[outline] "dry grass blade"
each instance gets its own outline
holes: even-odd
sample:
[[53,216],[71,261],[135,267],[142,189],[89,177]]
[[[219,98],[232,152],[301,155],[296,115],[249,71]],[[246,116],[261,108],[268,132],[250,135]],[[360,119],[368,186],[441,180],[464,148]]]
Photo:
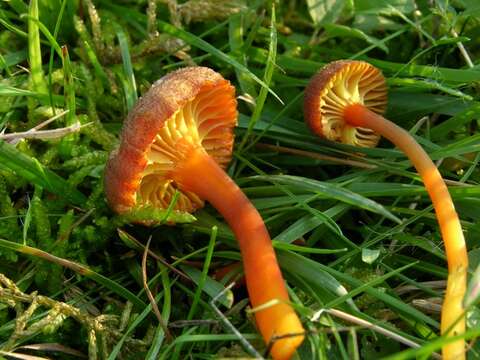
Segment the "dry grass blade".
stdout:
[[236,335],[244,349],[252,356],[256,359],[264,359],[257,351],[233,325],[228,319],[220,310],[216,305],[216,303],[223,295],[234,287],[235,283],[236,282],[232,282],[214,297],[213,297],[209,303],[212,308],[218,317],[219,317],[226,328]]
[[[272,150],[280,153],[284,153],[306,157],[314,159],[319,160],[327,161],[339,164],[351,166],[359,168],[368,169],[377,169],[378,166],[355,160],[344,159],[322,154],[298,149],[290,148],[282,146],[262,143],[259,143],[254,146],[261,149]],[[444,179],[446,184],[453,186],[460,186],[464,187],[469,185],[462,182],[448,179]]]
[[259,143],[254,146],[260,149],[262,149],[277,151],[277,152],[284,153],[306,157],[314,159],[319,160],[327,161],[339,164],[352,166],[360,168],[369,169],[373,169],[377,168],[377,166],[360,161],[344,159],[317,153],[307,151],[298,149],[290,148],[282,146],[266,144],[262,143]]
[[[27,131],[27,133],[33,132],[39,130],[65,115],[70,111],[66,110],[40,123]],[[13,139],[8,142],[13,145],[14,145],[18,143],[18,142],[22,140],[22,138],[16,138],[18,139]],[[4,135],[3,133],[0,135]]]
[[[311,317],[311,321],[317,321],[321,317],[323,313],[327,313],[348,322],[359,325],[377,332],[383,335],[407,346],[414,348],[420,348],[419,344],[389,330],[365,320],[337,309],[322,309],[317,312]],[[437,353],[432,353],[432,356],[436,359],[441,359],[441,356]]]
[[154,297],[150,290],[148,286],[147,275],[146,265],[148,253],[148,251],[152,237],[150,236],[145,247],[145,250],[142,257],[142,274],[143,286],[150,302],[153,310],[166,336],[168,341],[172,341],[173,338],[160,312]]
[[65,136],[79,131],[83,128],[92,124],[92,123],[83,124],[83,125],[78,122],[69,126],[61,128],[48,130],[29,130],[25,132],[21,132],[5,134],[0,134],[0,140],[14,140],[18,141],[25,138],[32,139],[50,140],[55,139],[61,138]]
[[69,347],[63,345],[58,343],[41,343],[37,344],[32,344],[21,346],[15,349],[16,350],[27,349],[25,350],[46,351],[60,352],[62,353],[71,355],[82,358],[88,358],[85,354],[79,351]]
[[215,320],[206,319],[204,320],[179,320],[169,323],[169,327],[172,328],[180,328],[196,326],[209,325],[217,325],[219,321]]
[[54,245],[56,245],[58,241],[63,241],[69,237],[71,233],[75,228],[79,226],[88,218],[95,212],[95,208],[93,208],[89,210],[84,214],[67,229],[62,236],[57,241]]
[[133,236],[125,231],[121,229],[117,229],[118,235],[119,233],[120,238],[131,243],[131,244],[135,249],[140,250],[148,251],[148,255],[152,257],[164,265],[170,270],[181,277],[185,280],[192,282],[192,279],[180,270],[173,266],[162,256],[157,254],[150,249],[146,249],[145,245],[144,245]]
[[50,358],[44,357],[40,357],[27,354],[11,352],[4,351],[0,350],[0,354],[6,356],[16,359],[27,360],[50,360]]
[[[446,280],[436,280],[434,281],[426,281],[421,283],[422,286],[427,287],[431,289],[445,289],[446,285]],[[422,289],[414,285],[405,285],[396,288],[395,293],[400,296],[405,294],[409,292],[417,291],[421,291]]]

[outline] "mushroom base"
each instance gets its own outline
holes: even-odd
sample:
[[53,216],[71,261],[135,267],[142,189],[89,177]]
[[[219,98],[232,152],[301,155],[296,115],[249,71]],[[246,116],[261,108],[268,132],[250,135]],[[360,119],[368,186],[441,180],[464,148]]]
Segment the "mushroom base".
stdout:
[[[304,338],[304,330],[300,321],[294,310],[289,304],[289,297],[287,291],[268,232],[260,215],[238,186],[233,182],[219,165],[199,147],[187,146],[184,160],[172,171],[171,176],[182,191],[190,191],[212,204],[223,216],[233,231],[238,241],[242,256],[247,287],[251,304],[253,308],[263,307],[255,312],[256,321],[260,331],[266,343],[274,342],[271,353],[275,360],[287,360],[291,357]],[[275,341],[275,337],[283,338]]]

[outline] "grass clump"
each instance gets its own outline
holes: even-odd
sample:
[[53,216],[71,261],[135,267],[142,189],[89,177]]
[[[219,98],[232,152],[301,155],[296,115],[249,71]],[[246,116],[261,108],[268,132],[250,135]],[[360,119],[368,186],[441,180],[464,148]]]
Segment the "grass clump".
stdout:
[[[303,90],[311,76],[326,62],[342,58],[366,60],[382,70],[389,84],[388,117],[417,137],[447,180],[467,238],[472,275],[479,264],[480,182],[478,69],[480,9],[475,1],[435,2],[402,0],[391,2],[202,0],[174,1],[121,1],[14,0],[0,3],[0,354],[18,353],[65,358],[88,356],[93,359],[136,358],[167,359],[268,356],[247,309],[246,293],[242,285],[229,289],[226,279],[242,272],[237,266],[223,279],[215,278],[215,271],[240,259],[232,233],[209,206],[191,216],[176,218],[182,225],[147,228],[129,223],[153,215],[161,223],[167,214],[141,209],[129,218],[114,215],[106,205],[103,193],[103,168],[110,151],[117,145],[120,128],[130,108],[157,78],[181,66],[196,64],[213,67],[237,87],[240,114],[234,158],[228,170],[265,218],[296,309],[309,333],[297,359],[413,358],[438,354],[446,339],[439,337],[439,307],[446,280],[445,257],[439,231],[425,190],[404,156],[385,141],[376,149],[354,148],[317,139],[304,125],[301,106]],[[480,357],[475,339],[479,330],[476,296],[478,276],[473,276],[467,296],[469,357]],[[158,312],[153,309],[148,294],[155,298]]]

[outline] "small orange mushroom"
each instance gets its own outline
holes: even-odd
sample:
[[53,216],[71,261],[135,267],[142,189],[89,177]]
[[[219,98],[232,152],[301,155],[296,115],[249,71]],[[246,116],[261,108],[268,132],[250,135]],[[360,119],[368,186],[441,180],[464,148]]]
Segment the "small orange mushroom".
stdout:
[[[437,168],[423,149],[408,132],[383,117],[387,102],[387,89],[385,79],[379,70],[366,62],[358,61],[341,60],[328,64],[313,77],[305,91],[304,110],[306,122],[315,133],[328,139],[356,146],[373,147],[378,143],[380,136],[386,137],[405,153],[419,173],[430,196],[435,210],[444,242],[448,265],[447,287],[443,305],[441,321],[441,333],[453,336],[465,333],[465,314],[463,300],[466,290],[468,262],[467,251],[461,225],[448,189]],[[446,344],[442,349],[443,359],[465,359],[465,343],[463,339]]]
[[[158,80],[130,112],[123,127],[119,149],[113,152],[106,166],[105,177],[105,190],[107,199],[112,209],[119,213],[125,213],[142,206],[152,206],[156,208],[167,208],[176,191],[180,192],[175,210],[190,212],[200,208],[205,199],[220,212],[232,229],[239,243],[250,301],[254,308],[278,299],[278,303],[263,308],[255,313],[257,325],[266,343],[278,336],[283,338],[274,342],[271,353],[275,360],[288,360],[303,341],[303,327],[293,308],[289,304],[289,296],[274,252],[269,234],[259,213],[239,188],[223,170],[230,160],[234,141],[233,129],[237,121],[235,88],[219,74],[206,67],[187,67],[171,73]],[[283,337],[289,333],[297,336]]]

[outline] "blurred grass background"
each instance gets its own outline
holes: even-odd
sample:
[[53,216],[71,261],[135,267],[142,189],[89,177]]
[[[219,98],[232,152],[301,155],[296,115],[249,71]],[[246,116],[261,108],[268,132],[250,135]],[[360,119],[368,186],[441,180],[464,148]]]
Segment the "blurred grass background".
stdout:
[[[412,132],[436,162],[448,182],[466,234],[473,276],[467,296],[470,358],[480,358],[475,339],[480,333],[477,270],[480,259],[480,161],[479,103],[480,5],[477,0],[437,1],[307,0],[303,1],[177,0],[8,0],[0,4],[0,356],[22,358],[159,359],[203,359],[268,356],[247,309],[246,291],[243,287],[225,288],[227,281],[242,271],[236,266],[224,280],[214,279],[214,271],[241,259],[231,232],[210,206],[192,215],[175,215],[179,225],[148,228],[128,224],[133,218],[115,216],[108,208],[103,197],[103,168],[109,152],[116,146],[122,122],[131,107],[156,79],[179,67],[194,64],[212,67],[237,86],[240,113],[234,158],[228,170],[262,214],[272,236],[294,303],[309,333],[296,359],[392,359],[427,358],[440,349],[444,340],[438,336],[440,306],[446,278],[446,263],[438,227],[423,185],[402,154],[383,140],[377,149],[360,149],[328,142],[313,136],[302,122],[302,93],[310,77],[329,61],[343,58],[365,60],[382,69],[389,82],[388,117]],[[151,246],[143,266],[142,259],[148,238]],[[158,309],[153,309],[147,292],[157,299]],[[148,291],[145,286],[142,270],[148,274]],[[164,216],[151,213],[137,216]],[[244,346],[250,342],[256,350]]]

